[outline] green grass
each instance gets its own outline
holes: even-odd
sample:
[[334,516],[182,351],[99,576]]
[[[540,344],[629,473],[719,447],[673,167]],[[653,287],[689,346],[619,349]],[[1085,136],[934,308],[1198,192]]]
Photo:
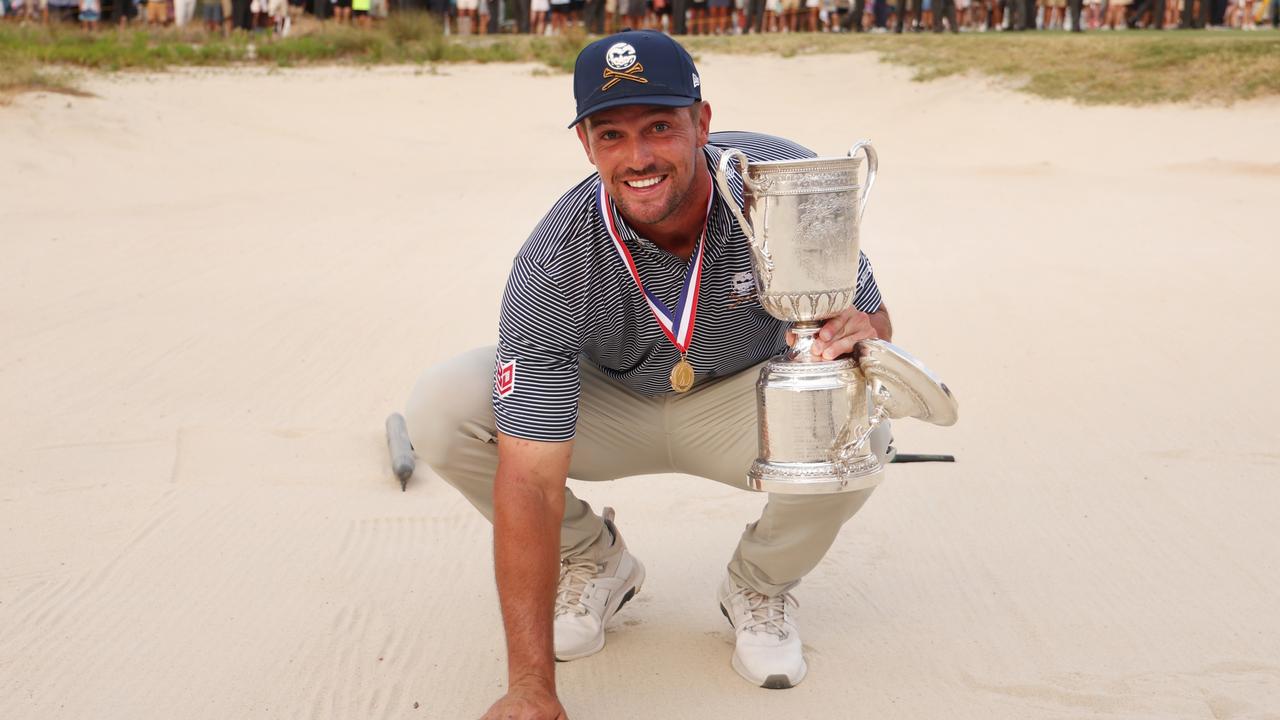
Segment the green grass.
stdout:
[[1251,33],[1208,31],[1144,32],[1075,34],[1059,32],[967,34],[955,35],[813,35],[757,36],[746,38],[692,38],[688,44],[693,52],[804,54],[863,52],[877,52],[882,61],[912,68],[916,80],[923,81],[970,72],[1000,79],[1021,90],[1040,97],[1072,100],[1086,104],[1142,105],[1165,102],[1230,103],[1241,100],[1280,95],[1280,33]]
[[[805,34],[683,38],[693,53],[798,55],[873,52],[886,62],[910,67],[920,82],[967,72],[992,77],[1039,97],[1068,99],[1087,104],[1147,104],[1165,102],[1222,103],[1280,95],[1280,33],[1181,31],[1110,33],[999,33],[948,35]],[[368,31],[309,23],[285,40],[237,33],[227,38],[197,28],[160,30],[106,28],[92,35],[71,26],[40,27],[0,24],[0,97],[31,89],[67,91],[74,87],[67,70],[96,71],[159,70],[174,66],[353,64],[433,64],[467,62],[536,62],[553,72],[571,72],[576,54],[590,38],[577,33],[553,39],[524,36],[444,37],[435,21],[426,14],[403,13]]]
[[373,30],[300,22],[304,30],[282,39],[238,33],[225,37],[218,33],[208,34],[196,26],[182,29],[118,29],[106,26],[97,33],[87,33],[72,25],[30,26],[0,23],[0,67],[35,66],[113,71],[132,70],[159,70],[175,66],[209,67],[248,64],[290,66],[327,63],[385,64],[417,64],[471,62],[539,62],[559,71],[570,71],[577,52],[588,42],[581,33],[552,38],[534,38],[526,36],[446,37],[431,16],[419,13],[400,13]]

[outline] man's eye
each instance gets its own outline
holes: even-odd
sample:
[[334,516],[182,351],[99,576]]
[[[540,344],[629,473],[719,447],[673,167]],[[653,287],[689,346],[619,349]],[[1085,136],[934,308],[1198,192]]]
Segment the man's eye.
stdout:
[[620,135],[615,131],[606,131],[599,136],[604,140],[610,140],[617,139]]
[[654,124],[654,130],[658,132],[664,132],[670,128],[670,125],[664,122]]

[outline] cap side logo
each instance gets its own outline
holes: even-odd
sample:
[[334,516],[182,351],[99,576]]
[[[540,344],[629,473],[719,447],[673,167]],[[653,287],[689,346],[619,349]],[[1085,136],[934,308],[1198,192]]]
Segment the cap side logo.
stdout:
[[610,68],[620,71],[626,70],[636,63],[637,59],[635,48],[628,43],[624,42],[614,43],[607,51],[606,56],[606,61]]

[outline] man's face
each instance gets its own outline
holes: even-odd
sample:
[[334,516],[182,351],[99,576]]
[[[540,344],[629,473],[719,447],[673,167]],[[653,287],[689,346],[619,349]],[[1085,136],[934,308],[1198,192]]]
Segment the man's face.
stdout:
[[707,143],[711,113],[710,106],[703,101],[692,108],[671,108],[648,105],[631,105],[599,111],[577,125],[577,132],[589,159],[596,167],[607,191],[628,222],[651,225],[660,223],[670,217],[689,199],[702,159],[701,148]]

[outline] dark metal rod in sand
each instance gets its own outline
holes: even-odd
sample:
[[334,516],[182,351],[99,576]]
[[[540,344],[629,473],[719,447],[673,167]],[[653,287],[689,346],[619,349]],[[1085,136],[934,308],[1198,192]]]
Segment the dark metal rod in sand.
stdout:
[[407,482],[414,472],[415,462],[412,445],[408,435],[406,423],[402,413],[393,413],[387,417],[385,424],[388,450],[390,455],[391,467],[400,481],[403,491],[407,489]]
[[955,455],[941,454],[915,454],[899,453],[890,462],[895,463],[941,462],[956,462]]

